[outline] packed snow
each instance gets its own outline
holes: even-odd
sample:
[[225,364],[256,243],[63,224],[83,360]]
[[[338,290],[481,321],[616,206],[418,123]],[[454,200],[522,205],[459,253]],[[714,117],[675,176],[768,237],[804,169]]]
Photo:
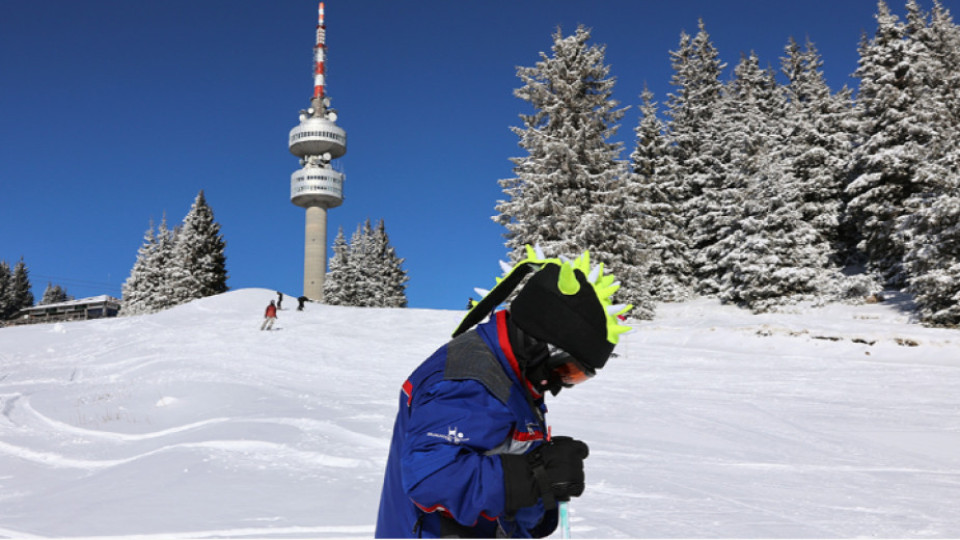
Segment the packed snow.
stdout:
[[[246,289],[202,299],[153,315],[0,329],[0,537],[274,538],[369,537],[373,535],[383,471],[401,384],[418,363],[445,342],[464,314],[459,311],[339,307],[309,304],[302,313],[285,303],[274,331],[259,331],[265,305],[277,295],[266,289]],[[553,433],[574,436],[590,444],[586,492],[571,503],[573,537],[745,537],[960,537],[960,332],[912,325],[904,298],[877,304],[793,308],[790,313],[757,315],[707,299],[658,306],[658,315],[624,338],[618,354],[594,380],[548,399]]]

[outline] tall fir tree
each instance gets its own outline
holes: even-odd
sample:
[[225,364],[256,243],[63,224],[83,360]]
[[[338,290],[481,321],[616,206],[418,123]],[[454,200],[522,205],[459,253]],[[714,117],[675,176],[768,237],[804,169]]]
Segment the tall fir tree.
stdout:
[[716,204],[701,218],[716,230],[717,242],[700,250],[699,268],[710,291],[716,291],[722,300],[737,303],[758,311],[764,311],[784,301],[785,297],[803,297],[819,291],[818,273],[825,260],[817,259],[819,251],[811,248],[812,226],[801,219],[800,207],[803,197],[803,187],[785,166],[780,154],[785,145],[784,134],[786,99],[771,70],[760,68],[758,57],[752,53],[742,57],[735,70],[735,77],[724,90],[720,140],[729,153],[723,158],[727,169],[723,183],[712,191]]
[[859,142],[852,156],[852,182],[845,188],[849,200],[847,211],[860,236],[859,248],[865,253],[869,267],[879,272],[891,286],[902,286],[907,278],[903,267],[904,247],[903,237],[896,230],[905,213],[905,201],[917,192],[917,171],[924,159],[925,147],[937,139],[928,116],[932,113],[925,105],[924,64],[917,55],[916,42],[910,38],[906,27],[882,0],[878,4],[876,33],[870,41],[863,39],[859,48],[860,57],[855,75],[860,81],[857,101]]
[[10,265],[5,261],[0,259],[0,320],[6,320],[12,313],[10,306],[8,292],[11,288],[12,275]]
[[9,289],[7,294],[8,298],[8,309],[14,314],[19,310],[33,306],[35,299],[31,291],[31,285],[29,279],[29,271],[22,257],[14,266],[12,271]]
[[196,197],[178,232],[170,263],[170,278],[174,304],[179,304],[195,299],[222,293],[228,291],[225,249],[225,242],[220,231],[220,225],[215,221],[212,209],[207,203],[202,189]]
[[609,241],[610,215],[618,202],[614,200],[626,165],[618,160],[623,144],[610,141],[624,112],[612,95],[615,81],[604,63],[605,47],[589,44],[590,32],[581,25],[573,35],[564,37],[559,28],[553,36],[552,55],[541,53],[541,60],[533,67],[519,67],[516,73],[524,85],[513,93],[534,108],[533,114],[522,114],[523,126],[512,128],[527,155],[511,159],[516,177],[498,181],[507,197],[496,205],[497,215],[492,218],[506,228],[506,245],[512,252],[512,258],[522,257],[524,244],[539,244],[545,252],[575,254],[591,248],[602,250]]
[[178,305],[194,299],[221,293],[227,290],[225,243],[218,225],[201,189],[180,226],[172,230],[167,227],[165,214],[159,227],[155,229],[152,221],[145,236],[130,274],[122,287],[123,303],[122,315],[150,313]]
[[129,316],[156,312],[177,305],[171,278],[172,274],[173,252],[176,240],[176,231],[168,228],[165,214],[159,226],[155,229],[152,224],[145,234],[143,243],[138,251],[138,255],[130,274],[122,289],[123,299],[122,314]]
[[328,262],[328,269],[325,275],[324,286],[324,303],[331,305],[353,305],[355,296],[354,292],[355,280],[351,272],[349,258],[349,249],[342,226],[340,227],[332,248],[333,253]]
[[[730,252],[742,248],[742,244],[732,243],[734,233],[741,230],[741,220],[748,216],[747,199],[753,191],[776,190],[778,186],[757,184],[777,184],[782,180],[778,174],[770,174],[777,167],[772,162],[775,151],[782,141],[780,137],[783,105],[778,86],[771,71],[761,68],[756,54],[743,55],[734,70],[734,78],[725,86],[715,124],[716,139],[722,152],[714,152],[721,168],[711,185],[702,188],[696,215],[691,218],[691,227],[697,231],[699,248],[694,259],[700,281],[699,286],[702,291],[727,297],[730,293],[726,288],[744,286],[748,284],[726,276],[734,268],[722,261],[731,259]],[[762,226],[754,228],[754,232],[763,236],[768,234]]]
[[375,298],[377,307],[398,307],[402,308],[407,306],[407,298],[405,293],[406,283],[409,279],[402,267],[404,260],[396,255],[395,248],[391,246],[385,227],[385,222],[381,219],[372,231],[370,241],[371,253],[371,266],[376,267],[378,276]]
[[144,235],[143,241],[138,251],[136,259],[129,275],[122,286],[122,301],[121,316],[131,316],[151,312],[149,292],[150,286],[147,267],[151,254],[156,248],[156,231],[152,220],[149,227]]
[[907,34],[911,42],[912,67],[924,83],[916,98],[916,108],[926,113],[921,118],[936,135],[922,150],[923,154],[913,180],[913,193],[904,201],[904,212],[899,221],[897,231],[904,244],[903,266],[907,277],[907,289],[914,294],[922,321],[929,324],[951,326],[960,325],[960,232],[960,158],[960,150],[956,142],[960,136],[960,118],[956,113],[956,86],[950,86],[958,81],[960,32],[943,6],[935,2],[933,14],[928,17],[914,0],[907,2]]
[[29,271],[22,257],[12,269],[6,261],[0,261],[0,320],[11,319],[22,309],[33,306],[34,300],[29,279]]
[[798,183],[803,194],[800,211],[802,219],[814,226],[816,245],[829,251],[830,259],[840,266],[850,258],[851,247],[841,233],[841,216],[843,205],[843,190],[848,172],[847,167],[853,147],[853,138],[849,130],[853,120],[853,103],[850,90],[845,87],[835,94],[831,92],[823,76],[821,56],[813,43],[807,40],[803,51],[792,37],[785,48],[785,56],[781,58],[781,72],[787,80],[784,90],[787,100],[784,130],[787,136],[779,156]]
[[348,259],[350,272],[354,281],[354,289],[350,305],[361,307],[371,307],[375,305],[374,296],[376,292],[376,283],[377,279],[376,268],[372,264],[371,249],[371,240],[372,228],[369,218],[359,225],[350,240],[349,255]]
[[326,277],[324,302],[328,304],[362,307],[407,307],[405,285],[408,280],[406,271],[402,269],[403,259],[398,257],[390,244],[383,220],[379,221],[374,228],[368,218],[352,235],[350,243],[346,243],[342,228],[339,232],[334,244],[334,255],[331,259]]
[[923,39],[926,46],[934,57],[940,59],[940,71],[939,78],[932,81],[935,85],[937,92],[941,99],[946,105],[948,116],[944,119],[955,127],[960,120],[960,94],[954,90],[960,87],[960,60],[960,27],[955,23],[949,10],[945,8],[940,0],[934,0],[932,12],[930,18],[929,30]]
[[929,197],[920,209],[910,216],[907,222],[908,227],[906,256],[904,265],[909,275],[907,289],[914,294],[920,318],[926,324],[955,327],[960,325],[960,173],[955,169],[949,172],[944,171],[943,192]]
[[725,173],[724,161],[726,150],[719,142],[723,86],[720,78],[726,64],[721,61],[704,23],[700,19],[697,34],[693,37],[682,31],[678,50],[669,52],[673,73],[670,83],[674,88],[668,99],[665,114],[668,118],[669,134],[674,145],[674,154],[682,183],[678,195],[683,202],[681,209],[682,222],[687,226],[683,236],[688,242],[689,259],[692,263],[697,289],[705,292],[703,276],[710,270],[701,268],[695,261],[703,261],[698,252],[718,242],[717,229],[700,217],[709,213],[716,203],[714,195],[722,183]]
[[173,282],[174,248],[177,242],[178,230],[168,228],[165,214],[157,229],[155,249],[151,252],[146,266],[148,279],[150,285],[150,311],[154,312],[163,310],[177,305],[177,296],[174,291]]
[[692,275],[684,225],[680,209],[683,203],[683,181],[674,154],[674,149],[663,122],[659,119],[657,103],[653,101],[653,94],[646,87],[641,95],[640,120],[636,131],[636,149],[631,153],[632,174],[629,178],[629,186],[633,191],[630,198],[636,200],[634,235],[647,256],[642,278],[646,292],[652,300],[672,302],[688,299],[693,293]]
[[63,287],[58,284],[55,285],[48,282],[48,284],[44,291],[41,299],[38,305],[46,305],[59,303],[68,301],[71,298]]
[[720,269],[719,295],[722,300],[739,304],[759,312],[766,311],[787,301],[818,298],[830,290],[833,283],[828,251],[816,244],[816,231],[812,225],[803,219],[800,202],[803,194],[795,179],[780,160],[768,159],[761,161],[744,190],[740,217],[724,238],[716,245],[718,257],[717,265]]

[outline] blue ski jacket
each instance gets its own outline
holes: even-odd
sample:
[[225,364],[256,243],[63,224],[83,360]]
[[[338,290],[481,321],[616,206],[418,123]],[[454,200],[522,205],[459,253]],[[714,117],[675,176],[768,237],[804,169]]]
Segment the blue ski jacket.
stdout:
[[526,454],[545,441],[546,426],[543,417],[546,411],[542,398],[522,375],[508,338],[505,311],[499,311],[488,321],[459,336],[438,350],[418,367],[403,384],[386,469],[375,536],[393,538],[458,536],[463,537],[543,537],[553,532],[557,524],[557,510],[545,511],[541,500],[534,506],[519,509],[511,516],[505,512],[505,490],[500,454]]

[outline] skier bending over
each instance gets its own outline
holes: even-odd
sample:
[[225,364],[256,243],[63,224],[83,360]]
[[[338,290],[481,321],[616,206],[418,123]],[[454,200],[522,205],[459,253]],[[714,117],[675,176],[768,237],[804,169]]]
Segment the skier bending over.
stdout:
[[[375,536],[380,537],[544,537],[555,531],[558,519],[557,502],[581,495],[584,489],[583,460],[588,456],[587,444],[569,437],[550,437],[545,420],[544,396],[584,381],[605,365],[622,333],[630,329],[617,318],[633,306],[611,306],[610,296],[619,288],[612,275],[602,276],[602,265],[591,269],[587,252],[575,261],[545,258],[540,251],[527,247],[527,258],[510,269],[499,284],[468,313],[450,341],[421,364],[403,384],[386,469]],[[474,329],[470,330],[504,301],[527,273],[535,272],[507,310],[500,310]]]

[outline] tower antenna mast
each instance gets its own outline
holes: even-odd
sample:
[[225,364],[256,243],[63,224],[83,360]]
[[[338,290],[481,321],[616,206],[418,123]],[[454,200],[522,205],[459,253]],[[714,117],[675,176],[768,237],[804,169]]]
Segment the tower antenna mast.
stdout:
[[322,111],[325,107],[323,102],[324,94],[324,86],[326,47],[325,43],[326,39],[326,31],[324,9],[324,3],[320,2],[318,10],[318,22],[316,34],[316,43],[314,49],[314,91],[311,103],[312,107],[317,111]]

